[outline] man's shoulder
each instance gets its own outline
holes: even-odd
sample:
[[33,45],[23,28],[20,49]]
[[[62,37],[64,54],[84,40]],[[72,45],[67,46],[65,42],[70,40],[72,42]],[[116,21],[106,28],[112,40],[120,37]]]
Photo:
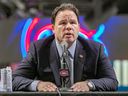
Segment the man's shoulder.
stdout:
[[90,39],[87,39],[79,37],[78,39],[81,44],[88,54],[92,54],[90,53],[94,54],[98,53],[101,47],[102,46],[104,45],[100,43]]
[[78,39],[82,44],[82,45],[86,46],[90,46],[97,47],[103,44],[99,43],[101,42],[97,42],[91,39],[87,39],[79,36]]
[[44,39],[40,39],[32,42],[33,43],[36,45],[41,45],[45,42],[46,38],[42,38]]
[[39,48],[44,46],[48,46],[46,47],[50,46],[51,42],[54,40],[54,36],[50,36],[39,40],[33,41],[32,44],[33,44],[37,47]]

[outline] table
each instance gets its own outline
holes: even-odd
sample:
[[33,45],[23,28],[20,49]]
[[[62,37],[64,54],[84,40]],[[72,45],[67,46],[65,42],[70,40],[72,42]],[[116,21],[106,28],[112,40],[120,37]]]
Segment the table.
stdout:
[[21,92],[15,91],[17,92],[0,92],[0,96],[128,96],[128,92],[117,92],[119,91],[115,92],[60,92],[61,95],[60,95],[56,92]]

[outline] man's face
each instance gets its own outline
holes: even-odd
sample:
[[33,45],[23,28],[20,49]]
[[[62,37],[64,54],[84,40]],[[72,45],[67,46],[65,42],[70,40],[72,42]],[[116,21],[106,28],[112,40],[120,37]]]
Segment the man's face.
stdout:
[[71,44],[77,39],[79,30],[79,25],[76,14],[72,11],[70,10],[66,10],[62,11],[58,12],[58,13],[55,19],[55,24],[53,26],[53,30],[55,35],[55,39],[56,39],[61,43],[63,41],[65,41],[69,44]]

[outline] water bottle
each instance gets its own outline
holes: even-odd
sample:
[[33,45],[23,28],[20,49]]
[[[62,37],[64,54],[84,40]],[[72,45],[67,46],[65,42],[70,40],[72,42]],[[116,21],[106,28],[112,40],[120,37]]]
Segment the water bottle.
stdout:
[[0,91],[2,91],[6,92],[7,90],[6,91],[7,85],[7,80],[6,76],[7,78],[6,73],[6,68],[2,68],[0,71],[1,71],[1,86],[0,84],[1,88],[0,86]]
[[11,67],[8,67],[0,69],[1,75],[0,73],[1,78],[0,85],[0,91],[5,92],[12,92],[12,72]]
[[6,73],[7,79],[6,86],[7,84],[6,88],[7,93],[8,92],[12,92],[12,72],[11,67],[6,67]]

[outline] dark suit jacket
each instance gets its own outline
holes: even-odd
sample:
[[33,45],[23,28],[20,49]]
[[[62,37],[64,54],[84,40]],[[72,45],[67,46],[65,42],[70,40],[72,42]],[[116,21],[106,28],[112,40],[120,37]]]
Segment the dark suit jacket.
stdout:
[[[32,43],[28,52],[27,57],[22,60],[21,64],[19,64],[17,68],[13,73],[13,90],[19,90],[26,91],[28,90],[28,86],[32,83],[34,79],[46,81],[50,81],[54,83],[59,87],[61,85],[59,73],[60,60],[59,57],[54,40],[54,36],[51,36],[47,38],[46,39],[37,41]],[[118,83],[116,78],[115,73],[109,60],[107,56],[105,55],[103,45],[98,43],[91,40],[87,40],[81,37],[78,37],[76,49],[75,53],[74,66],[74,81],[77,82],[87,80],[91,80],[94,84],[96,88],[95,92],[96,91],[112,91],[117,89]]]

